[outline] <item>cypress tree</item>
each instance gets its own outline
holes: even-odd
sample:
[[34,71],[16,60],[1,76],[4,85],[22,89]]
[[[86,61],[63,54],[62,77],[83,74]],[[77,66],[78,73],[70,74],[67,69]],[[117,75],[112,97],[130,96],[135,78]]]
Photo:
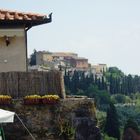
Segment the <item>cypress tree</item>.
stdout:
[[110,105],[107,111],[107,115],[106,119],[105,128],[104,127],[105,134],[106,132],[108,136],[116,138],[119,140],[120,140],[120,136],[119,125],[118,117],[116,109],[113,103],[110,103]]
[[30,64],[31,66],[36,65],[36,54],[37,52],[34,48],[34,52],[31,54],[30,59]]
[[71,92],[74,94],[76,94],[77,90],[78,92],[79,86],[79,73],[75,70],[73,75],[71,79]]

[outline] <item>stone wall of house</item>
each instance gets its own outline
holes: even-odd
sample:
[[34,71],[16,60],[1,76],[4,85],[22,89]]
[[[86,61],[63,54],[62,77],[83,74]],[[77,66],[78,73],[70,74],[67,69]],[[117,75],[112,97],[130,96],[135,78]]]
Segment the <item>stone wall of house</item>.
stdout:
[[[26,45],[25,30],[22,28],[18,29],[0,29],[0,72],[18,71],[26,71],[26,54],[27,50]],[[10,42],[7,44],[6,45],[6,40]]]
[[[82,99],[72,98],[68,98],[66,99],[62,99],[58,104],[50,105],[39,105],[41,106],[33,105],[24,105],[22,101],[23,100],[15,100],[12,105],[8,106],[1,106],[1,108],[13,111],[17,113],[18,115],[35,138],[37,140],[91,140],[100,140],[101,138],[100,132],[98,128],[96,126],[96,121],[95,108],[93,99]],[[11,140],[30,140],[32,139],[28,132],[26,130],[16,116],[15,115],[15,119],[14,123],[6,124],[3,125],[5,131],[6,139]]]

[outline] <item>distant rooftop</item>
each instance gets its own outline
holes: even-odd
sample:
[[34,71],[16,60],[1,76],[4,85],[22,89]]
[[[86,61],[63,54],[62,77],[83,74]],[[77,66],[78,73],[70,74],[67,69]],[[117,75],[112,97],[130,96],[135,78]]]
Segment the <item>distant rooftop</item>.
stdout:
[[87,58],[81,57],[77,57],[76,60],[89,60]]
[[48,54],[54,54],[52,52],[46,51],[39,51],[36,53]]
[[55,52],[54,51],[53,56],[78,56],[78,54],[70,52]]
[[28,13],[13,11],[8,10],[4,10],[0,9],[0,26],[19,26],[19,25],[21,26],[22,25],[26,27],[30,27],[38,25],[47,23],[51,22],[51,15],[52,14],[48,15],[33,13]]
[[106,66],[108,64],[100,64],[99,62],[99,65],[105,65]]

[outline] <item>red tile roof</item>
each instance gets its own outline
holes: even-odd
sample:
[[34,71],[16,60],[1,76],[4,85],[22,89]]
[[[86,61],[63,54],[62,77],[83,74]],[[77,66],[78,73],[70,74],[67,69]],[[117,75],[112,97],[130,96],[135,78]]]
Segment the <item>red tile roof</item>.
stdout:
[[14,11],[4,10],[0,10],[0,20],[39,20],[43,19],[47,17],[47,15],[43,15],[31,13],[18,12]]
[[42,21],[42,24],[45,23],[51,22],[51,15],[47,16],[47,15],[31,13],[17,12],[17,11],[1,10],[0,8],[0,24],[7,21],[9,25],[12,21],[12,23],[15,22],[20,21],[21,24],[23,20],[24,21],[27,21],[29,24],[30,20],[32,23],[32,21],[36,21],[36,24],[34,25],[33,23],[33,26],[38,25],[37,24],[37,20],[39,25],[40,24],[41,24]]

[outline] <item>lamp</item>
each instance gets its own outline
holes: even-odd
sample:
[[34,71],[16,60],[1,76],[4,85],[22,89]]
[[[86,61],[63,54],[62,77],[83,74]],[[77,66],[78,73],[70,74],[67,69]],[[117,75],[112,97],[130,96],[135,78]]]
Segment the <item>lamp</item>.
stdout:
[[10,38],[7,36],[5,36],[5,41],[7,47],[10,43]]

